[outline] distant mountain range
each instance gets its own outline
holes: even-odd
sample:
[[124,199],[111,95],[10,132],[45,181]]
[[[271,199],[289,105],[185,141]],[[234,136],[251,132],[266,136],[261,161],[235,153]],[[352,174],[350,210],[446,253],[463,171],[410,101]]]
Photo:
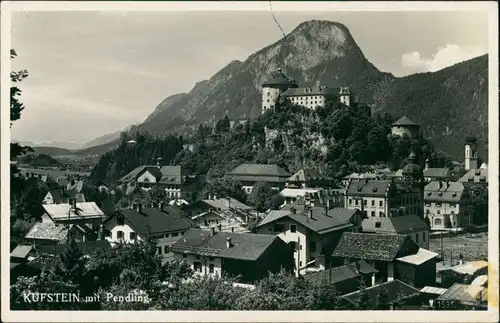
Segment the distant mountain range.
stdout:
[[[334,87],[347,86],[351,88],[359,101],[374,104],[374,112],[388,112],[397,118],[405,115],[422,125],[425,135],[432,140],[438,149],[459,160],[463,159],[463,143],[467,135],[474,135],[479,139],[481,155],[487,156],[488,120],[488,59],[487,54],[433,73],[423,73],[402,77],[379,71],[373,64],[368,61],[345,25],[334,22],[313,20],[301,24],[285,37],[249,56],[244,62],[233,61],[209,79],[197,83],[189,93],[182,93],[167,97],[142,124],[130,127],[130,131],[142,131],[156,134],[193,129],[200,123],[211,123],[227,115],[232,119],[247,119],[257,117],[261,111],[261,84],[268,79],[270,72],[279,68],[299,82],[300,86],[311,86],[319,83]],[[108,140],[115,146],[119,135],[115,133],[90,141],[85,147]]]

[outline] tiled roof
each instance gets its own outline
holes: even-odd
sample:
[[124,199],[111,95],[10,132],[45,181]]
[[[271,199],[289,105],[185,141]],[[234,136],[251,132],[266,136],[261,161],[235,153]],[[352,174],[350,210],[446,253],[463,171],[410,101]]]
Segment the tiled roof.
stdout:
[[[338,267],[334,267],[329,269],[317,272],[312,273],[308,273],[303,276],[306,281],[311,282],[320,282],[324,281],[329,282],[333,284],[343,281],[359,277],[362,275],[369,275],[374,273],[378,273],[378,270],[374,268],[367,263],[363,259],[354,263]],[[356,263],[359,263],[360,267],[358,273],[356,267]]]
[[140,213],[135,209],[126,209],[120,210],[114,215],[105,220],[107,222],[119,213],[123,215],[137,233],[145,235],[149,233],[154,235],[166,232],[171,232],[189,230],[193,224],[191,220],[183,216],[178,208],[174,206],[164,206],[161,212],[158,208],[142,208]]
[[269,79],[262,84],[263,87],[270,86],[288,86],[295,87],[297,86],[296,81],[286,75],[280,69],[277,71],[275,71],[271,73]]
[[336,248],[332,254],[335,257],[343,257],[369,260],[392,261],[396,258],[406,240],[410,238],[405,235],[388,235],[380,234],[360,233],[344,232]]
[[[77,242],[76,244],[78,248],[84,255],[88,255],[92,254],[95,250],[102,250],[106,251],[112,248],[110,243],[106,240],[98,240],[94,241]],[[38,254],[44,254],[57,255],[64,251],[67,245],[66,243],[60,243],[54,246],[38,246],[35,248]]]
[[480,168],[482,169],[473,169],[469,170],[466,174],[459,179],[459,182],[478,183],[488,183],[488,169]]
[[402,117],[392,124],[392,126],[417,126],[419,125],[407,117],[405,116],[404,116]]
[[419,216],[415,215],[406,215],[408,216],[390,217],[372,217],[362,220],[362,228],[363,232],[381,233],[398,234],[404,234],[412,232],[418,232],[424,230],[430,230],[429,226]]
[[[325,209],[322,207],[312,207],[308,210],[304,206],[299,205],[295,206],[296,214],[292,213],[291,209],[287,210],[271,210],[266,217],[259,223],[258,227],[270,223],[285,217],[290,218],[313,231],[320,234],[329,232],[333,230],[349,227],[353,225],[349,221],[345,219],[344,213],[354,213],[356,210],[334,209],[330,209],[327,217],[325,214]],[[309,215],[312,210],[313,217],[311,219]]]
[[72,209],[71,205],[67,203],[63,204],[55,204],[43,205],[45,212],[54,220],[58,220],[63,221],[68,219],[68,216],[70,219],[99,218],[105,218],[103,211],[99,208],[95,202],[86,202],[82,203],[76,203],[76,210]]
[[287,181],[292,182],[304,182],[318,180],[324,181],[331,180],[333,179],[322,175],[316,171],[311,169],[301,169],[287,179]]
[[159,180],[160,183],[169,184],[173,184],[178,185],[182,184],[182,171],[181,166],[163,166],[160,168],[154,165],[144,165],[136,168],[121,178],[118,182],[126,182],[135,181],[138,175],[139,175],[144,171],[148,171]]
[[436,287],[432,286],[425,286],[419,291],[422,293],[432,294],[437,295],[441,295],[446,292],[447,289],[443,288]]
[[[206,231],[197,229],[191,229],[178,240],[171,248],[172,252],[202,255],[212,257],[216,257],[245,260],[257,260],[268,248],[276,239],[282,241],[279,237],[272,235],[265,235],[244,233],[217,232],[212,235],[210,231]],[[231,247],[227,249],[227,238],[231,238]]]
[[390,188],[393,182],[390,180],[366,179],[360,179],[358,180],[351,180],[347,188],[347,195],[352,196],[374,196],[379,197],[377,196],[383,197]]
[[262,176],[283,178],[285,179],[291,176],[289,173],[280,167],[274,164],[243,164],[230,171],[232,172],[226,173],[229,175],[255,176]]
[[205,203],[209,205],[214,208],[219,209],[229,208],[238,209],[248,210],[252,209],[251,207],[233,198],[220,198],[218,199],[209,199],[201,200]]
[[36,222],[26,236],[27,239],[40,239],[47,240],[60,241],[65,239],[68,233],[68,227],[65,225],[58,225],[51,223],[42,223]]
[[305,96],[317,96],[334,97],[338,96],[340,92],[340,88],[335,88],[324,86],[313,86],[311,87],[290,88],[284,91],[282,95],[286,97]]
[[[381,292],[386,294],[389,302],[392,303],[420,295],[420,291],[417,289],[397,279],[392,281],[380,284],[366,288],[366,293],[371,304],[369,304],[375,307],[378,293]],[[357,291],[352,293],[341,296],[344,299],[356,305],[359,298],[359,291]]]
[[488,262],[483,260],[477,260],[479,261],[474,261],[465,263],[461,265],[453,266],[455,267],[450,268],[450,270],[454,271],[460,274],[474,275],[476,272],[480,270],[488,267]]
[[451,172],[449,168],[428,168],[423,170],[424,177],[439,178],[445,179],[451,177]]
[[30,245],[18,245],[11,253],[10,257],[26,259],[33,247]]
[[436,301],[456,301],[468,303],[476,303],[482,298],[483,302],[487,300],[487,289],[481,286],[474,285],[470,285],[455,283],[444,293],[437,298]]
[[407,263],[415,265],[419,265],[428,261],[438,256],[438,254],[434,252],[427,250],[428,249],[419,248],[418,252],[415,254],[402,257],[398,258],[396,258],[396,260]]
[[467,191],[462,183],[458,182],[433,181],[425,186],[424,191],[424,201],[431,201],[454,202],[458,202],[467,195]]

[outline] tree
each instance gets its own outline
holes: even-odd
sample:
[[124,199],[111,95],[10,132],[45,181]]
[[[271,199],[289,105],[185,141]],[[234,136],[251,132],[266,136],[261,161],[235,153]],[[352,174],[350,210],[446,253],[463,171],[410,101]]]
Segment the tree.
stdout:
[[279,194],[275,194],[267,201],[266,205],[265,205],[267,209],[276,210],[285,202],[285,198],[281,195]]
[[363,278],[360,279],[359,290],[359,294],[356,306],[357,311],[358,310],[370,310],[371,308],[370,303],[370,299],[366,291],[366,284]]
[[219,134],[228,132],[231,130],[230,121],[227,115],[225,117],[217,122],[215,126],[215,133]]
[[472,222],[477,225],[480,225],[488,223],[488,187],[486,186],[475,185],[469,187],[469,191],[472,198]]
[[268,182],[259,182],[253,187],[252,191],[248,197],[248,202],[260,212],[265,211],[268,200],[274,195],[274,191],[271,187]]
[[380,291],[378,292],[376,302],[376,308],[374,309],[381,310],[389,310],[390,308],[389,299],[386,291]]

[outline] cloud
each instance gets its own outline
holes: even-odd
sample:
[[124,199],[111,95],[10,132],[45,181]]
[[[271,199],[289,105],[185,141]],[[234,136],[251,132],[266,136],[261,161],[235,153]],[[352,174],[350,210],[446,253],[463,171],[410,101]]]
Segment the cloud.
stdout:
[[453,44],[448,44],[444,47],[438,48],[436,54],[434,54],[432,58],[424,58],[419,52],[415,51],[403,54],[401,58],[401,62],[404,67],[421,71],[434,72],[450,66],[473,58],[485,54],[487,51],[479,47],[463,47]]

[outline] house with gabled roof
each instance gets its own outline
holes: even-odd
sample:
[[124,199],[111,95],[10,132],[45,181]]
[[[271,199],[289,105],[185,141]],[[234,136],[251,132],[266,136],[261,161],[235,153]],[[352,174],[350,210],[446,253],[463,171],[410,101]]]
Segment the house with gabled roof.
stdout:
[[483,185],[487,186],[488,184],[488,170],[487,166],[484,168],[479,168],[471,169],[464,175],[458,181],[466,185]]
[[208,231],[197,229],[191,229],[170,247],[176,261],[185,261],[194,270],[195,274],[217,276],[227,275],[240,278],[240,283],[251,283],[261,279],[271,272],[276,273],[283,269],[293,271],[293,249],[277,236],[257,234]]
[[298,171],[287,179],[286,184],[286,188],[336,188],[334,179],[327,176],[321,174],[317,171],[312,169],[305,169],[303,168]]
[[94,233],[91,228],[86,225],[72,224],[46,223],[36,222],[24,238],[34,246],[48,245],[52,246],[65,241],[71,238],[77,241],[81,241],[96,240],[97,237]]
[[423,170],[424,178],[426,182],[437,181],[441,180],[443,181],[450,180],[451,178],[451,170],[448,168],[431,168],[430,165],[430,160],[426,159],[425,165],[425,169]]
[[422,248],[429,249],[429,242],[430,226],[417,215],[407,215],[407,216],[383,218],[373,217],[362,220],[362,232],[384,234],[391,234],[408,235],[417,244]]
[[335,247],[343,232],[354,230],[361,224],[361,214],[356,210],[350,210],[339,208],[328,209],[323,207],[313,207],[302,205],[287,206],[287,207],[280,210],[272,210],[265,217],[256,227],[256,232],[260,234],[276,235],[293,247],[296,274],[304,274],[309,270],[325,269],[330,264],[329,256]]
[[119,243],[132,243],[136,241],[144,241],[149,237],[157,239],[157,253],[164,258],[172,257],[169,247],[181,236],[195,225],[189,218],[184,216],[179,208],[161,203],[156,207],[144,207],[140,204],[133,204],[131,208],[118,210],[104,221],[101,228],[103,237],[113,245]]
[[131,171],[120,179],[118,181],[119,183],[127,185],[127,192],[129,187],[133,187],[137,186],[144,190],[150,190],[154,185],[164,190],[167,196],[172,199],[177,199],[181,198],[186,182],[185,176],[183,174],[181,166],[163,166],[159,164],[157,165],[146,165],[140,166]]
[[488,288],[483,286],[462,284],[460,283],[455,283],[450,287],[434,301],[434,305],[437,310],[488,310]]
[[242,164],[226,174],[227,177],[230,177],[242,184],[244,191],[249,195],[257,182],[268,182],[272,188],[276,190],[280,190],[284,187],[287,180],[291,175],[287,171],[275,164]]
[[97,232],[100,224],[106,217],[103,211],[99,208],[95,202],[84,202],[80,203],[70,199],[70,203],[54,204],[49,204],[43,205],[44,213],[42,216],[42,223],[69,224],[77,224],[81,226],[86,226]]
[[425,216],[429,218],[431,226],[431,230],[458,230],[468,225],[471,221],[471,206],[472,200],[468,190],[464,186],[461,182],[441,181],[432,181],[425,186],[424,191],[424,210]]
[[436,280],[436,260],[437,254],[428,250],[421,248],[409,237],[405,235],[344,232],[331,257],[343,260],[344,264],[348,264],[354,261],[364,260],[369,264],[379,271],[376,277],[376,282],[390,281],[398,279],[415,287],[431,286],[435,284]]
[[60,190],[49,190],[45,196],[42,201],[42,204],[56,204],[67,203],[68,201],[68,197],[64,195],[64,193]]
[[90,184],[83,180],[79,180],[71,179],[64,189],[64,195],[70,198],[75,198],[79,202],[90,202],[94,200],[99,192],[98,188]]
[[420,130],[420,125],[415,122],[406,116],[403,116],[391,125],[391,132],[393,135],[400,136],[406,135],[410,137],[411,138],[415,139],[418,137]]

